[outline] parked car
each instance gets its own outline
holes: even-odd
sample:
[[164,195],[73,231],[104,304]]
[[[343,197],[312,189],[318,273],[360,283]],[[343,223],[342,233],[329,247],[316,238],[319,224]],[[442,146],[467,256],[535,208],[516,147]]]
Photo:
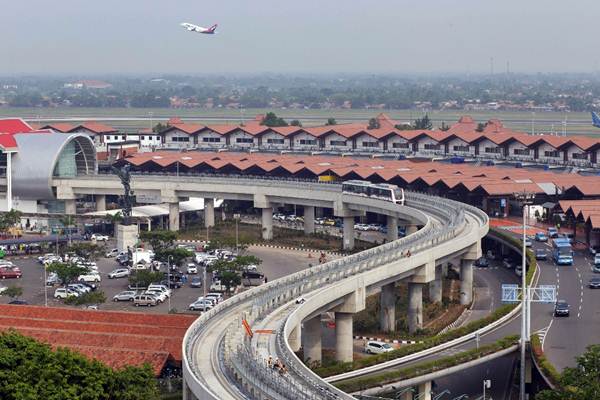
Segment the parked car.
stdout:
[[600,278],[596,277],[592,278],[591,278],[588,283],[588,287],[591,289],[600,289]]
[[536,249],[535,252],[535,256],[536,260],[546,260],[547,258],[547,252],[543,249]]
[[600,266],[600,253],[596,253],[594,256],[594,260],[593,262],[594,266]]
[[101,281],[101,276],[96,272],[91,272],[84,274],[80,275],[77,279],[78,281],[89,282],[94,282],[96,283]]
[[589,247],[589,251],[592,256],[595,256],[596,254],[596,253],[600,252],[600,246],[596,245],[595,246],[591,246]]
[[189,305],[189,310],[196,311],[205,311],[209,310],[213,308],[213,305],[211,301],[206,299],[198,299]]
[[18,279],[22,277],[22,273],[19,268],[13,267],[0,267],[0,279],[18,278],[16,279]]
[[87,293],[92,291],[93,290],[89,287],[85,285],[78,283],[72,283],[74,284],[69,284],[67,287],[75,290],[78,291],[83,294],[83,293]]
[[358,231],[368,231],[370,230],[369,225],[360,223],[358,223],[354,225],[354,229]]
[[568,303],[564,300],[558,300],[555,305],[554,312],[554,316],[558,317],[561,316],[569,316],[570,312]]
[[155,297],[157,301],[157,303],[162,303],[168,299],[168,298],[165,293],[157,290],[151,290],[149,289],[142,293],[145,295],[150,295]]
[[485,257],[480,257],[475,263],[476,266],[482,268],[489,267],[489,262],[487,258]]
[[122,291],[113,296],[113,301],[117,302],[120,301],[134,301],[135,295],[136,297],[136,291],[127,290],[126,291]]
[[54,298],[59,299],[65,299],[68,297],[79,297],[80,293],[77,291],[73,289],[69,288],[57,288],[54,293]]
[[135,296],[133,301],[135,306],[156,306],[158,302],[156,297],[152,295],[144,294],[140,294]]
[[543,232],[537,232],[535,235],[535,240],[539,242],[547,242],[548,240],[548,236]]
[[384,342],[376,341],[367,341],[367,342],[364,349],[365,353],[370,354],[380,354],[393,351],[395,349],[389,344]]
[[130,273],[129,269],[124,268],[120,268],[112,271],[108,274],[109,279],[122,278],[127,277],[131,274]]
[[105,253],[105,257],[108,258],[112,258],[118,256],[120,252],[119,251],[117,248],[114,248]]
[[148,288],[146,287],[148,286],[138,282],[134,284],[129,284],[128,287],[129,290],[136,290],[134,291],[144,290]]
[[172,293],[172,291],[164,285],[160,284],[153,283],[148,286],[148,290],[155,290],[159,291],[163,293],[168,297],[170,297]]
[[195,288],[199,288],[202,287],[202,279],[199,277],[193,277],[191,281],[190,282],[190,286]]
[[0,294],[1,294],[9,288],[3,285],[0,285]]
[[172,289],[175,288],[180,288],[182,287],[182,283],[181,280],[174,280],[172,276],[170,281],[166,280],[166,279],[161,281],[160,284],[170,288]]
[[91,235],[91,239],[93,240],[100,241],[107,241],[109,240],[109,236],[95,233]]
[[198,269],[196,264],[190,263],[188,264],[187,265],[187,273],[190,274],[196,274],[198,273]]
[[223,299],[223,295],[220,293],[211,292],[206,295],[207,300],[208,299],[215,299],[216,301],[216,303],[220,303]]

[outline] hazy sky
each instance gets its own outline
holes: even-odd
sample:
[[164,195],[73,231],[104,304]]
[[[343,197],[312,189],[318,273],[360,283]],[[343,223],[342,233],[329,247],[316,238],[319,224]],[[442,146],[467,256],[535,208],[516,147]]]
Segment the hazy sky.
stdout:
[[[490,57],[494,57],[495,71],[504,71],[508,59],[513,72],[551,72],[590,71],[599,69],[600,1],[593,0],[254,0],[0,0],[2,18],[0,24],[0,74],[124,74],[256,72],[356,72],[365,73],[464,72],[477,73],[490,71]],[[219,22],[218,34],[213,36],[190,33],[178,25],[184,21],[206,26]]]

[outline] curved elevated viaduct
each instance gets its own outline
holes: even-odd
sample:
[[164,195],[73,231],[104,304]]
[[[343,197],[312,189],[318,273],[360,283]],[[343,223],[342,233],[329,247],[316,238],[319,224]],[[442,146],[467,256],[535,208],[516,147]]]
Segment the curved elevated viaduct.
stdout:
[[[263,237],[272,238],[272,209],[277,204],[297,204],[305,207],[305,232],[314,230],[314,207],[332,208],[335,215],[344,219],[344,248],[353,249],[355,217],[368,211],[386,215],[388,219],[388,243],[347,257],[311,268],[236,295],[201,316],[190,328],[184,340],[184,397],[191,399],[238,399],[242,398],[277,399],[307,399],[352,398],[315,375],[294,353],[302,347],[305,359],[318,362],[321,358],[321,313],[334,312],[336,325],[336,360],[352,361],[352,315],[364,309],[366,296],[380,291],[382,308],[381,323],[388,330],[393,329],[394,313],[394,284],[402,279],[409,282],[409,330],[414,331],[422,327],[422,290],[426,284],[434,299],[441,298],[441,265],[450,261],[461,266],[461,303],[471,302],[473,263],[481,255],[480,240],[488,231],[488,217],[478,209],[452,201],[416,193],[407,193],[405,206],[381,200],[343,194],[340,185],[279,180],[220,177],[141,175],[132,179],[132,189],[137,193],[153,195],[170,204],[170,229],[178,229],[178,202],[189,197],[202,197],[208,200],[206,224],[214,224],[213,198],[250,200],[262,211]],[[73,201],[78,195],[91,194],[101,197],[122,192],[117,177],[99,175],[94,177],[53,179],[53,186],[59,199]],[[278,375],[266,367],[265,361],[269,354],[278,357],[288,368],[288,374]],[[242,327],[242,320],[259,329],[272,330],[275,334],[247,336]],[[405,238],[397,239],[397,221],[420,230],[409,229]],[[295,304],[299,296],[306,300],[301,304]]]

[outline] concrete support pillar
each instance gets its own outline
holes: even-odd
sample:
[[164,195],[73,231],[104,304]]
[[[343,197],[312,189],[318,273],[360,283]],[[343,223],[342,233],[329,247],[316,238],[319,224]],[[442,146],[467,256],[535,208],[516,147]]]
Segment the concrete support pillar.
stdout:
[[443,283],[442,274],[442,266],[436,266],[435,271],[435,279],[429,283],[429,292],[431,301],[437,303],[442,303],[443,290],[442,281]]
[[268,207],[266,208],[262,208],[262,236],[264,240],[273,240],[273,207]]
[[353,317],[352,313],[335,312],[335,329],[336,341],[335,350],[336,352],[335,357],[336,361],[345,362],[353,362]]
[[408,323],[409,333],[415,333],[417,330],[422,329],[423,324],[422,309],[423,311],[422,294],[423,283],[408,283],[408,295],[409,299],[408,312]]
[[460,273],[461,284],[460,291],[460,301],[461,305],[466,305],[470,304],[472,300],[473,284],[473,260],[464,259],[461,260]]
[[68,214],[72,215],[76,214],[76,200],[74,199],[69,199],[64,201],[65,207],[65,213]]
[[304,209],[304,230],[305,234],[311,234],[315,232],[315,207],[313,206],[305,206]]
[[186,225],[186,216],[185,212],[181,213],[180,214],[180,229],[185,229]]
[[407,225],[406,228],[406,236],[407,236],[418,231],[418,226],[413,224],[411,225]]
[[432,399],[431,392],[431,381],[427,381],[418,385],[418,395],[420,400],[430,400]]
[[354,217],[343,217],[343,250],[354,250]]
[[414,398],[414,393],[411,389],[411,391],[406,390],[408,391],[403,391],[399,398],[397,399],[402,400],[413,400]]
[[393,241],[398,239],[398,221],[396,217],[394,216],[387,216],[387,240],[388,242]]
[[303,322],[303,327],[301,336],[303,351],[304,361],[309,363],[311,365],[314,363],[320,364],[322,359],[322,335],[321,316],[319,315]]
[[211,199],[205,198],[204,201],[204,213],[205,227],[213,227],[215,224],[214,203],[214,199],[210,198]]
[[395,286],[394,282],[386,285],[382,286],[381,290],[380,299],[380,329],[384,332],[391,332],[395,331],[396,324],[395,323],[395,305],[396,301]]
[[106,195],[95,195],[96,207],[96,211],[105,211],[106,209]]
[[6,170],[6,180],[7,184],[6,187],[7,209],[6,211],[10,211],[13,207],[12,184],[12,152],[6,152],[6,158],[7,156],[6,163],[7,161]]
[[179,204],[180,203],[177,202],[173,203],[169,203],[169,230],[172,231],[178,231],[179,229]]

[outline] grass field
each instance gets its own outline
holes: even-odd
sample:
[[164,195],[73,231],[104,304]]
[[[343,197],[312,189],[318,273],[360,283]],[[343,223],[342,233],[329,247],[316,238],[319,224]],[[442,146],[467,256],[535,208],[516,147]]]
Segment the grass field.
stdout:
[[[148,127],[153,123],[164,121],[170,117],[177,116],[191,122],[210,124],[221,123],[239,123],[243,120],[253,119],[255,115],[272,111],[289,120],[298,119],[306,126],[321,125],[331,116],[339,122],[365,121],[381,112],[380,110],[355,110],[333,109],[329,110],[263,109],[246,109],[242,111],[229,109],[175,109],[165,108],[155,109],[125,108],[0,108],[0,117],[20,117],[33,122],[43,122],[64,119],[75,122],[91,119],[98,119],[119,129],[132,130]],[[455,111],[432,111],[428,113],[436,128],[443,122],[449,124],[454,122],[462,115],[469,114],[479,121],[484,122],[492,118],[500,119],[507,126],[518,131],[531,132],[533,119],[536,133],[562,132],[562,121],[567,119],[567,134],[576,134],[594,136],[600,136],[600,130],[591,126],[591,117],[589,113],[537,112],[534,117],[530,112],[489,111],[467,112],[459,110]],[[425,114],[412,110],[384,110],[390,117],[399,121],[411,121]]]

